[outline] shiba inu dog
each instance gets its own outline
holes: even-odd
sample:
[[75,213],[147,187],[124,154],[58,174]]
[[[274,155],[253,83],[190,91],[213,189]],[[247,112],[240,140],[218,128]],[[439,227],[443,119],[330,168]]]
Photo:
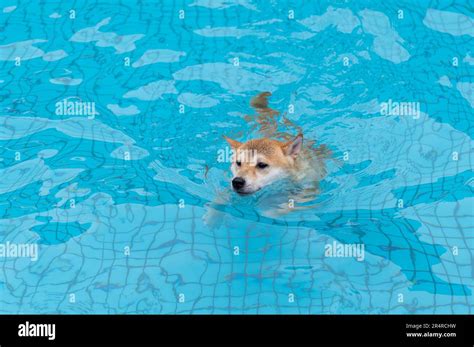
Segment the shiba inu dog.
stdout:
[[315,183],[322,178],[324,166],[315,162],[314,158],[311,158],[307,150],[303,150],[303,135],[300,134],[293,139],[286,142],[265,138],[256,139],[241,143],[225,136],[225,138],[234,151],[234,159],[231,165],[231,170],[233,174],[232,182],[232,186],[235,191],[242,195],[253,193],[272,183],[284,178],[289,178],[295,181],[311,180]]
[[[268,98],[272,93],[264,92],[252,98],[250,104],[256,111],[257,115],[248,115],[244,118],[249,124],[249,132],[259,132],[257,138],[242,143],[225,135],[224,138],[232,149],[231,164],[232,177],[231,182],[232,189],[224,190],[217,194],[215,200],[207,206],[208,210],[204,218],[207,225],[212,226],[220,223],[223,215],[216,206],[228,204],[231,198],[229,192],[234,191],[240,196],[250,196],[268,186],[280,181],[287,180],[294,184],[294,188],[279,195],[275,206],[271,206],[261,213],[267,216],[274,217],[281,216],[291,211],[315,207],[310,205],[298,206],[298,203],[312,202],[319,193],[319,183],[326,175],[325,159],[330,157],[331,153],[325,145],[314,146],[315,141],[303,140],[302,129],[283,115],[279,120],[280,113],[268,106]],[[282,125],[292,132],[279,131]]]
[[[308,143],[308,147],[303,145],[303,137],[301,133],[291,139],[283,141],[272,139],[272,137],[287,139],[292,135],[277,132],[278,124],[275,118],[280,113],[268,107],[268,98],[272,93],[264,92],[253,98],[250,104],[256,110],[258,115],[255,120],[260,126],[259,132],[266,137],[251,140],[243,143],[224,136],[234,153],[231,168],[233,176],[232,181],[232,188],[241,195],[251,194],[281,179],[288,178],[295,182],[305,182],[314,186],[323,178],[326,172],[323,159],[327,156],[325,145],[316,149],[312,148],[313,142]],[[295,128],[299,131],[302,130],[287,119],[283,117],[286,124]]]

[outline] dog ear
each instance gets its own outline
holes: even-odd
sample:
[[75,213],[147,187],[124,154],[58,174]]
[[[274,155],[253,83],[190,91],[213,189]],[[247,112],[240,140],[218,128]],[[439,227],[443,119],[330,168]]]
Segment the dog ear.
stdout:
[[223,136],[224,138],[228,143],[231,147],[235,149],[241,146],[242,143],[241,143],[226,136]]
[[287,142],[282,146],[282,148],[285,154],[289,156],[296,157],[301,150],[303,141],[303,136],[304,135],[300,134],[299,135],[294,138],[294,139]]

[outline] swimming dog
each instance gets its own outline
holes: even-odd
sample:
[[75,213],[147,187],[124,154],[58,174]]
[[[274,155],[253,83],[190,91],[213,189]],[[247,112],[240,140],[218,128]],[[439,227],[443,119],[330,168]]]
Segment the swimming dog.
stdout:
[[[297,183],[304,182],[311,185],[316,186],[326,173],[324,159],[328,154],[327,149],[323,146],[316,149],[312,147],[314,142],[310,142],[307,147],[303,145],[303,134],[299,134],[286,142],[266,137],[253,139],[243,143],[225,136],[224,137],[233,150],[231,169],[233,176],[231,183],[233,190],[241,195],[251,194],[277,181],[287,178]],[[251,104],[257,111],[258,115],[256,120],[260,127],[259,132],[264,135],[285,139],[292,135],[277,132],[278,125],[275,117],[280,113],[268,107],[268,97],[272,94],[265,92],[252,99]],[[284,122],[292,127],[296,127],[293,123],[283,116]]]
[[303,135],[300,134],[293,139],[287,142],[280,141],[266,138],[255,139],[242,143],[226,137],[225,138],[234,151],[234,159],[231,165],[231,170],[233,174],[232,185],[233,189],[239,194],[244,195],[253,193],[272,183],[285,178],[289,178],[295,181],[300,181],[313,178],[315,184],[321,178],[322,174],[321,170],[323,166],[317,166],[317,163],[312,163],[313,159],[308,155],[308,151],[302,150],[303,144]]
[[[268,98],[272,93],[264,92],[251,99],[250,105],[256,110],[257,115],[248,115],[244,118],[249,124],[249,132],[258,132],[259,137],[245,142],[240,142],[229,137],[223,136],[232,149],[231,164],[232,177],[231,182],[232,190],[242,196],[249,196],[265,187],[282,180],[287,179],[295,184],[296,189],[292,190],[289,196],[280,196],[277,209],[271,207],[262,213],[270,217],[277,217],[294,210],[314,208],[310,205],[298,206],[298,203],[314,201],[319,192],[319,183],[326,174],[325,159],[331,157],[331,152],[325,145],[315,146],[315,141],[303,140],[302,129],[283,115],[273,109],[268,106]],[[215,200],[207,206],[207,212],[204,217],[206,224],[212,228],[221,223],[223,214],[218,210],[217,205],[225,205],[229,203],[231,190],[227,189],[217,194]],[[289,131],[279,131],[280,125],[284,126]]]

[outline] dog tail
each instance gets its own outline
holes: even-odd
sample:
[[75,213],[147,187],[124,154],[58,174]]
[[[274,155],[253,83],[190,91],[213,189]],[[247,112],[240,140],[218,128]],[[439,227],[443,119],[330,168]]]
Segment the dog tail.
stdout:
[[250,102],[250,106],[258,110],[264,109],[268,109],[268,96],[269,98],[272,94],[269,92],[263,92],[252,98]]

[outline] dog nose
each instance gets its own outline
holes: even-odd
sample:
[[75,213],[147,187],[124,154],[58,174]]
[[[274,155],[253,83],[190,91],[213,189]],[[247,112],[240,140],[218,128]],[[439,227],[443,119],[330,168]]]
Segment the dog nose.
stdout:
[[235,190],[239,190],[240,189],[245,185],[245,181],[244,179],[240,177],[237,177],[232,180],[232,185]]

